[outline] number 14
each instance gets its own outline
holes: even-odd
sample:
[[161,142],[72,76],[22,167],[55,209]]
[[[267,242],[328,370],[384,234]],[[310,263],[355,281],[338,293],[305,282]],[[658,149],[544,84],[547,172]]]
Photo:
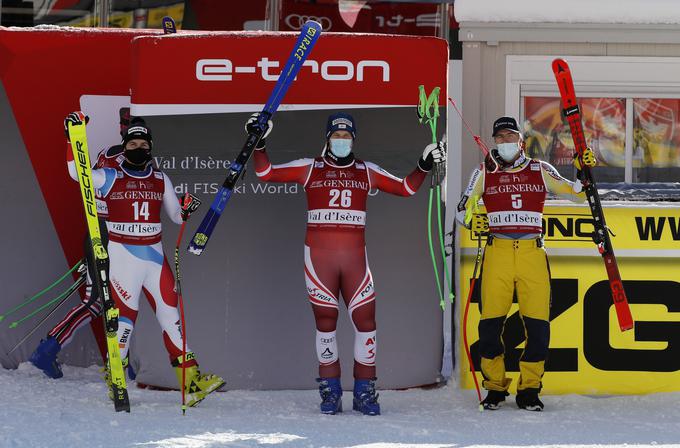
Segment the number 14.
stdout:
[[140,220],[140,215],[143,219],[148,221],[150,213],[149,212],[149,202],[142,202],[140,207],[140,202],[133,202],[132,206],[134,210],[134,220],[136,221]]

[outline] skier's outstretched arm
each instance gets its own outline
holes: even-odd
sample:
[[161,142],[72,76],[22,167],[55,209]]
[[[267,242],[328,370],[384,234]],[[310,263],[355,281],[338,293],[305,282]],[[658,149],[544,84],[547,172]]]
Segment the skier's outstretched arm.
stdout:
[[[305,184],[313,166],[314,160],[309,158],[295,160],[285,164],[277,165],[272,165],[267,154],[265,149],[266,143],[266,138],[273,128],[273,122],[269,120],[266,128],[254,152],[254,162],[256,175],[261,180],[267,182],[291,182],[301,184]],[[256,131],[257,121],[259,113],[254,113],[245,124],[245,129],[247,133]]]
[[437,144],[431,144],[426,147],[421,157],[418,161],[417,167],[407,176],[403,180],[397,177],[384,170],[374,163],[366,162],[371,187],[392,194],[402,196],[411,196],[419,189],[428,173],[433,167],[435,163],[445,163],[446,159],[446,153],[442,143]]
[[555,168],[547,162],[541,161],[541,171],[544,182],[548,191],[563,199],[566,199],[576,203],[581,203],[586,200],[586,196],[582,189],[582,183],[577,179],[574,183],[561,176]]

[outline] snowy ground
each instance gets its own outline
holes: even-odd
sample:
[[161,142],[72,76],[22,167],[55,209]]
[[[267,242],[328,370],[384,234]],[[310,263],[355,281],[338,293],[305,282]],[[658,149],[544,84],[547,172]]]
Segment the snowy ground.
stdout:
[[96,367],[86,368],[64,366],[64,379],[50,380],[26,362],[15,371],[0,369],[0,447],[187,447],[195,448],[233,446],[302,447],[358,447],[379,448],[391,446],[424,448],[501,446],[506,447],[531,446],[554,447],[643,445],[647,446],[680,445],[680,394],[598,398],[579,396],[545,396],[546,411],[542,413],[519,411],[512,401],[499,411],[478,412],[474,392],[462,392],[451,386],[435,390],[381,391],[382,417],[366,417],[351,411],[351,394],[344,392],[344,408],[350,410],[335,416],[324,416],[317,413],[318,395],[316,391],[231,391],[215,394],[182,417],[179,405],[179,393],[139,389],[132,383],[130,387],[132,410],[130,414],[114,412]]

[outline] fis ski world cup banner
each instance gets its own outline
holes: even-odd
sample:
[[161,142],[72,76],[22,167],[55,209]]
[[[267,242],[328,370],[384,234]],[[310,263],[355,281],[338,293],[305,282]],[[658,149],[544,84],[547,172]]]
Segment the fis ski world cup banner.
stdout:
[[[633,394],[680,390],[680,236],[680,210],[676,204],[644,203],[614,205],[604,204],[607,223],[613,233],[612,242],[636,327],[626,333],[619,330],[603,261],[590,237],[593,230],[592,219],[588,208],[561,201],[549,201],[543,215],[543,230],[552,278],[551,329],[550,348],[543,380],[544,392],[556,394],[571,393],[594,394]],[[518,378],[518,363],[524,347],[525,338],[517,306],[514,302],[506,322],[504,336],[506,369],[513,382],[509,391],[514,392]],[[465,228],[459,234],[461,249],[461,297],[467,298],[469,283],[474,266],[477,243],[476,237]],[[475,369],[479,373],[478,329],[479,313],[479,289],[473,295],[467,323],[467,331]],[[461,344],[459,354],[462,388],[474,388],[467,357]]]

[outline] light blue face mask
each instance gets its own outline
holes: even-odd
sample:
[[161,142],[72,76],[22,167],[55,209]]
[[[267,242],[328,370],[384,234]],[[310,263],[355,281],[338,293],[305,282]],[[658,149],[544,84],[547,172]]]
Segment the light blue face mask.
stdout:
[[497,145],[498,152],[500,156],[505,162],[509,163],[513,162],[520,150],[519,143],[501,143]]
[[336,138],[330,138],[330,147],[331,151],[336,157],[341,158],[347,157],[350,153],[352,149],[352,139]]

